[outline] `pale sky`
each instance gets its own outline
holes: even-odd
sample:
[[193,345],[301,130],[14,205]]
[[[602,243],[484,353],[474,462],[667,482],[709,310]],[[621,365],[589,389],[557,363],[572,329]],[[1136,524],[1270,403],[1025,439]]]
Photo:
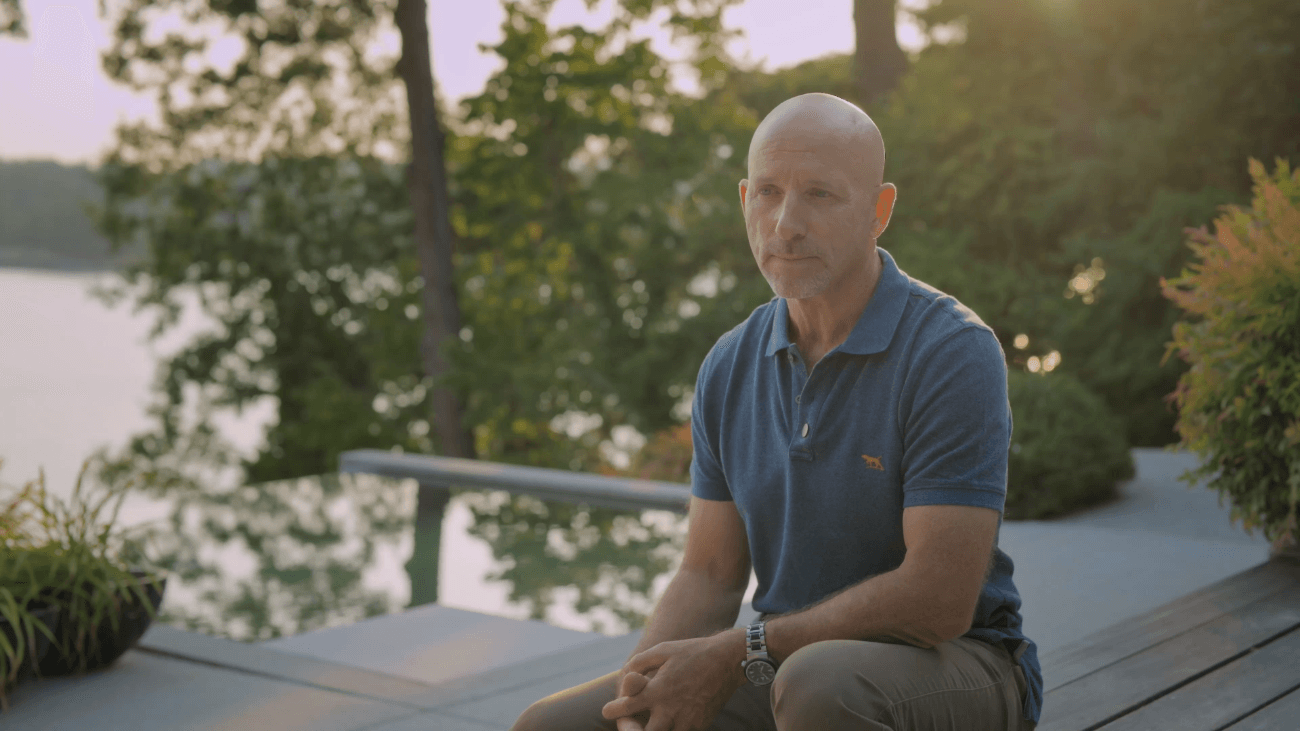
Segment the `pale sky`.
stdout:
[[[95,162],[113,142],[112,128],[118,120],[153,116],[152,98],[113,84],[101,71],[98,55],[110,46],[110,26],[97,15],[97,0],[23,0],[30,38],[0,40],[0,159],[53,159],[68,163]],[[853,50],[852,0],[800,0],[796,13],[790,0],[747,0],[724,13],[725,26],[742,30],[744,36],[729,49],[736,57],[761,63],[770,70],[836,52]],[[445,98],[457,100],[477,93],[502,62],[495,54],[480,52],[477,44],[498,42],[504,11],[497,0],[431,0],[429,17],[435,80]],[[575,23],[597,26],[615,0],[602,0],[595,13],[588,13],[582,0],[558,0],[549,21],[553,26]],[[681,56],[663,29],[653,24],[642,31],[653,39],[654,50],[670,58]],[[914,24],[900,18],[899,39],[904,48],[917,49],[923,42]],[[398,47],[395,36],[388,41]]]

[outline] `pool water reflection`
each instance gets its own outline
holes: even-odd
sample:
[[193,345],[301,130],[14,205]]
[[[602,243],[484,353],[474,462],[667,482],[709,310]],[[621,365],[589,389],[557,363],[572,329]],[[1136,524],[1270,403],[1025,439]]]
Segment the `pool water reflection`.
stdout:
[[258,641],[334,626],[431,602],[509,617],[539,619],[566,628],[616,635],[641,627],[680,561],[686,533],[686,516],[660,510],[630,511],[551,502],[500,491],[440,489],[405,480],[351,474],[315,476],[247,486],[229,492],[169,494],[169,517],[146,530],[149,559],[171,571],[161,622],[230,639]]

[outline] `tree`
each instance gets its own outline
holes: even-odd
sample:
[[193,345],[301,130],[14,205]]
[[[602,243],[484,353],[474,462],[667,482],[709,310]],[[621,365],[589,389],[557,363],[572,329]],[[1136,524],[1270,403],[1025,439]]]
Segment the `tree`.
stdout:
[[415,228],[415,244],[425,285],[422,299],[425,326],[421,349],[425,372],[435,383],[430,398],[441,454],[469,458],[474,456],[471,439],[462,420],[462,406],[458,395],[440,382],[449,369],[441,349],[460,329],[460,311],[453,275],[453,244],[443,151],[444,137],[437,118],[427,22],[427,10],[425,0],[398,0],[395,18],[402,35],[403,50],[398,69],[406,86],[411,129],[412,157],[408,177]]
[[[304,1],[260,7],[257,3],[157,3],[134,0],[113,8],[114,45],[105,56],[105,71],[118,82],[155,93],[163,123],[121,125],[116,146],[100,169],[106,197],[99,221],[109,240],[120,246],[137,243],[149,252],[148,260],[126,270],[122,296],[133,293],[138,305],[162,308],[159,332],[174,323],[183,292],[198,292],[200,305],[222,328],[190,344],[163,366],[158,430],[134,442],[137,452],[156,460],[183,442],[185,402],[207,401],[196,429],[205,429],[205,413],[219,407],[239,410],[269,399],[278,413],[259,454],[245,461],[240,479],[258,481],[333,471],[339,449],[360,446],[433,448],[427,431],[430,382],[407,324],[418,318],[421,283],[411,241],[411,209],[398,166],[408,139],[394,59],[368,51],[381,33],[391,32],[392,5],[357,2],[326,6]],[[233,62],[216,67],[203,53],[215,40],[192,29],[217,27],[219,40],[240,50]],[[168,9],[180,12],[187,26],[159,38],[147,32]],[[221,446],[206,437],[198,441],[214,460]]]
[[[421,358],[419,318],[431,319],[433,354],[445,329],[438,306],[438,262],[430,258],[422,269],[412,241],[412,197],[430,190],[427,154],[417,177],[401,175],[407,131],[392,58],[369,52],[378,34],[392,27],[391,4],[170,3],[192,26],[214,25],[243,50],[224,70],[201,56],[210,40],[182,30],[155,41],[146,32],[155,21],[153,2],[132,2],[117,9],[114,47],[104,59],[107,72],[121,82],[156,92],[164,124],[121,126],[116,147],[101,170],[106,195],[99,226],[118,247],[138,243],[149,252],[144,261],[127,269],[118,297],[134,293],[137,305],[163,309],[155,335],[175,323],[181,299],[193,293],[219,328],[194,340],[160,368],[157,429],[135,437],[117,468],[159,473],[181,513],[186,500],[203,501],[231,485],[334,472],[340,450],[368,446],[434,452],[429,411],[445,406],[435,359]],[[239,410],[269,400],[277,412],[258,454],[235,465],[233,450],[219,439],[211,418],[218,408]],[[413,600],[436,600],[437,561],[412,576]],[[441,514],[448,494],[422,490],[420,512]],[[425,69],[423,96],[416,80],[412,95],[432,113],[432,81]],[[419,555],[438,552],[439,534],[420,532]],[[358,578],[355,571],[334,572],[341,590]],[[463,437],[453,448],[466,457]],[[197,421],[186,413],[197,405]]]
[[896,33],[896,0],[854,0],[854,21],[856,42],[854,57],[854,78],[857,99],[864,105],[872,106],[885,94],[895,89],[908,68],[908,60],[898,43]]

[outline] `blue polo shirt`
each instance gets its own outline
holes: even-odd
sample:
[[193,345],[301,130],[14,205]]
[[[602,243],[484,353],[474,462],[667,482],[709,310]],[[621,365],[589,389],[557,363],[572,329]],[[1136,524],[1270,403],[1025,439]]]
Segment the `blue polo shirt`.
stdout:
[[[704,499],[734,501],[746,528],[757,587],[751,604],[759,613],[780,614],[796,611],[865,578],[898,568],[905,554],[901,511],[910,506],[945,504],[1004,509],[1011,424],[1004,353],[992,331],[969,307],[900,271],[888,251],[878,248],[883,267],[877,288],[850,335],[809,371],[789,332],[786,300],[775,297],[718,340],[700,367],[692,410],[692,494]],[[982,590],[969,637],[1015,649],[1023,639],[1019,595],[1012,579],[1013,561],[995,546],[991,572]],[[1029,682],[1024,717],[1037,722],[1042,702],[1042,678],[1034,644],[1030,641],[1019,661]]]

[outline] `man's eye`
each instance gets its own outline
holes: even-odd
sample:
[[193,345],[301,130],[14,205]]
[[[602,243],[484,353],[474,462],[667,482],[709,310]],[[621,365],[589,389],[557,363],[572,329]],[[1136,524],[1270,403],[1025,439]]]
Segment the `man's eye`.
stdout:
[[764,186],[759,189],[758,193],[761,195],[766,195],[774,191],[770,186]]
[[820,198],[827,198],[832,195],[827,191],[819,189],[812,191],[812,196]]

